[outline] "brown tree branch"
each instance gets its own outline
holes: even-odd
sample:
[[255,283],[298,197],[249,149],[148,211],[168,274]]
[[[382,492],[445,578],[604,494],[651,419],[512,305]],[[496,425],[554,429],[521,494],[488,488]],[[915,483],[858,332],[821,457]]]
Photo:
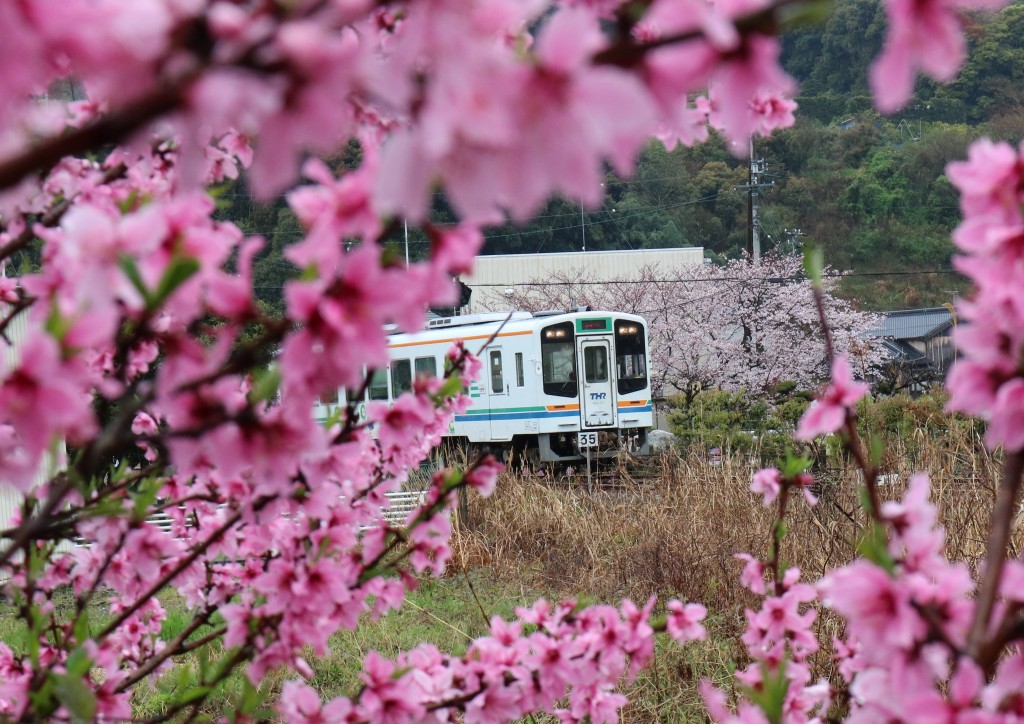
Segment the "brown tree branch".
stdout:
[[0,162],[0,190],[14,186],[32,173],[46,173],[64,157],[91,152],[108,145],[120,142],[141,129],[148,123],[173,110],[181,104],[185,92],[195,78],[196,72],[184,76],[177,81],[159,86],[148,94],[128,104],[119,110],[91,123],[57,137],[48,139],[18,155]]
[[968,651],[977,660],[983,648],[1004,567],[1007,544],[1009,540],[1016,502],[1024,469],[1024,451],[1006,454],[1003,475],[992,514],[985,561],[985,567],[968,640]]

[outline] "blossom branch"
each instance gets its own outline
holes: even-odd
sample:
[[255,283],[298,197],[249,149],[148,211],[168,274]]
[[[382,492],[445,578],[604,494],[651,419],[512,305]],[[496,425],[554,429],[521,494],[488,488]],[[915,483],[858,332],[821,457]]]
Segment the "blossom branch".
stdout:
[[[242,511],[237,511],[231,516],[188,554],[178,561],[173,567],[148,589],[137,597],[135,602],[127,607],[104,628],[95,638],[102,639],[108,636],[114,631],[150,599],[162,590],[181,573],[194,563],[212,545],[220,540],[243,516]],[[269,500],[264,498],[254,506],[255,511],[264,506]]]
[[1003,572],[1007,546],[1024,469],[1024,452],[1006,454],[1002,479],[991,518],[984,570],[968,640],[969,651],[976,658],[980,658]]
[[210,619],[216,609],[208,607],[206,610],[195,616],[188,626],[184,629],[158,654],[149,659],[145,664],[133,672],[117,686],[116,692],[124,692],[146,677],[170,657],[182,654],[200,647],[218,638],[227,630],[223,626],[189,645],[184,645],[186,640],[196,631]]
[[[30,174],[46,172],[66,156],[81,155],[107,145],[123,141],[152,121],[170,112],[180,105],[184,94],[195,76],[190,73],[174,83],[160,86],[117,112],[82,127],[45,141],[21,154],[0,163],[0,189],[4,189],[15,185]],[[11,253],[4,247],[0,252]]]

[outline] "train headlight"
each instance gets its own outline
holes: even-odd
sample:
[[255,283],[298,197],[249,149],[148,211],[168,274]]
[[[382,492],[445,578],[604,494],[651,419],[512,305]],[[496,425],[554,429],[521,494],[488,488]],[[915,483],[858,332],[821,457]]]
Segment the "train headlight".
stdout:
[[638,332],[638,328],[635,326],[621,326],[618,328],[618,332],[620,335],[635,334]]

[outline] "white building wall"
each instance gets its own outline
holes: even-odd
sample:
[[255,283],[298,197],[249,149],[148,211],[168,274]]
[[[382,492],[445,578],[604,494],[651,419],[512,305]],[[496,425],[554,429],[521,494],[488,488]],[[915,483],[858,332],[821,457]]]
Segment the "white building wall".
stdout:
[[506,289],[514,289],[520,285],[546,281],[567,274],[581,272],[586,281],[608,281],[634,278],[646,267],[667,272],[684,267],[703,265],[704,251],[702,247],[679,248],[501,255],[476,256],[473,273],[462,280],[474,290],[469,312],[503,308]]

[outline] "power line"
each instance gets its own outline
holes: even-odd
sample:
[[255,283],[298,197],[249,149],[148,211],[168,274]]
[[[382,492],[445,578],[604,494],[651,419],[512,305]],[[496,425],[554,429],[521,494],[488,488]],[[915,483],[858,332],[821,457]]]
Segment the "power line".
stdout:
[[[655,283],[720,283],[750,281],[751,277],[721,277],[715,278],[618,280],[600,281],[563,281],[515,283],[516,286],[525,287],[592,286]],[[833,273],[823,274],[823,278],[834,278],[904,276],[959,274],[955,269],[938,269],[936,270],[908,270],[884,272],[869,272]],[[793,276],[785,277],[766,277],[759,280],[775,283],[806,280],[806,276]],[[470,285],[474,288],[495,287],[507,288],[511,283],[482,283]],[[253,289],[280,289],[281,287],[274,285],[254,285]]]
[[[611,285],[649,283],[718,283],[753,280],[751,277],[719,277],[717,278],[694,278],[619,280],[597,281],[566,281],[517,283],[516,286],[529,287],[536,287],[586,285]],[[834,278],[904,276],[952,274],[959,275],[955,269],[941,269],[939,270],[909,270],[885,272],[871,272],[831,273],[823,274],[823,278]],[[798,276],[757,278],[763,281],[778,283],[790,281],[804,281],[806,276]],[[481,283],[470,286],[477,287],[509,287],[509,283]]]
[[[595,226],[599,224],[617,223],[621,220],[649,215],[655,212],[683,207],[696,204],[715,199],[730,193],[735,193],[738,189],[728,189],[705,197],[665,205],[648,207],[641,211],[625,214],[617,214],[609,218],[590,221],[585,222],[589,226]],[[502,234],[487,234],[483,237],[485,241],[504,238],[533,235],[543,233],[567,230],[578,229],[585,224],[576,223],[568,225],[530,229]],[[306,232],[300,229],[279,231],[263,229],[246,229],[244,233],[270,235],[275,234],[291,236],[297,238],[303,236]],[[533,217],[533,219],[569,216],[576,217],[577,211],[561,214]],[[429,244],[430,240],[424,239],[414,240],[410,239],[410,244]],[[443,228],[447,224],[437,224]]]

